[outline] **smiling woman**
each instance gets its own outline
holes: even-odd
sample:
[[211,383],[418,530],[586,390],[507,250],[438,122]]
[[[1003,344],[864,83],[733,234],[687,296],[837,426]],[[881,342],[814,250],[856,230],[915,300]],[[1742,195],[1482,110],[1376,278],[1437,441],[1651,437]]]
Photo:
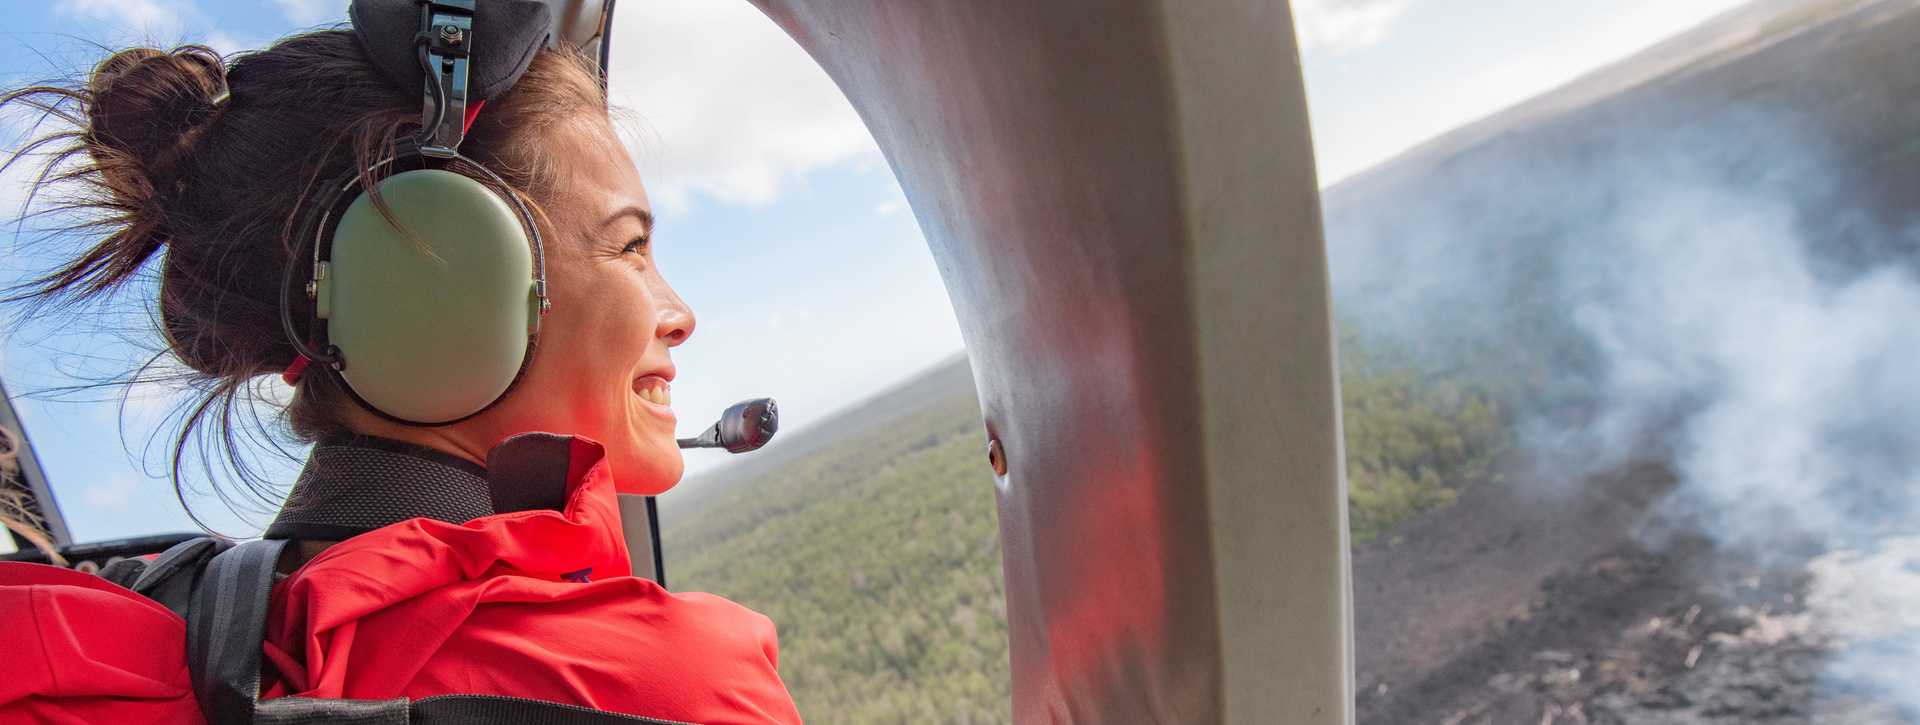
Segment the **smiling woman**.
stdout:
[[[289,696],[396,702],[445,695],[505,695],[688,723],[798,722],[778,674],[774,627],[765,617],[710,594],[674,594],[631,573],[614,493],[661,493],[682,475],[669,388],[676,372],[669,352],[693,334],[694,318],[653,261],[652,210],[640,177],[611,128],[597,68],[581,53],[508,28],[547,28],[544,4],[494,2],[478,13],[434,3],[429,29],[411,0],[358,0],[353,29],[310,32],[231,60],[206,47],[123,49],[99,64],[84,84],[30,86],[0,96],[67,127],[26,150],[61,144],[39,188],[84,217],[59,240],[94,234],[95,241],[7,298],[15,306],[53,306],[83,317],[121,291],[159,278],[155,333],[204,390],[175,443],[176,465],[195,429],[211,429],[237,458],[236,418],[272,375],[296,385],[272,433],[315,444],[310,458],[263,542],[244,544],[214,559],[201,587],[227,591],[221,572],[260,560],[283,575],[265,604],[263,640],[214,643],[260,662],[257,692],[208,695],[207,664],[188,683],[185,620],[224,617],[199,599],[175,607],[142,576],[227,546],[207,539],[181,545],[152,564],[102,574],[133,591],[41,565],[0,564],[0,617],[74,622],[140,620],[139,645],[5,625],[9,651],[38,650],[45,665],[0,692],[0,721],[232,721],[232,708]],[[423,423],[375,395],[379,344],[404,349],[474,322],[482,283],[503,285],[511,377],[444,422]],[[465,277],[486,244],[458,218],[418,223],[454,197],[424,204],[410,196],[418,186],[470,189],[503,213],[507,263],[485,266],[495,277]],[[86,663],[104,664],[148,686],[115,689],[103,673],[84,696],[58,681]],[[487,361],[454,358],[405,372],[424,390],[466,379],[460,367]],[[435,294],[445,298],[353,317],[356,305]],[[380,243],[389,269],[370,270],[353,255]],[[364,290],[369,273],[399,274],[380,297]],[[386,339],[362,344],[352,326],[377,323]],[[422,115],[421,74],[435,89]]]
[[500,158],[488,166],[522,172],[538,208],[550,226],[545,271],[552,310],[541,319],[538,348],[512,391],[480,415],[447,427],[421,427],[398,423],[351,403],[333,407],[350,430],[431,446],[483,464],[495,443],[528,431],[561,431],[605,442],[620,493],[660,494],[680,479],[681,459],[673,434],[676,420],[667,394],[675,373],[668,351],[692,335],[695,317],[662,277],[652,255],[652,213],[642,182],[608,123],[596,82],[579,64],[536,62],[522,82],[540,90],[532,101],[510,94],[487,106],[488,126],[476,121],[467,143],[479,148],[527,148],[523,134],[538,134],[537,152]]

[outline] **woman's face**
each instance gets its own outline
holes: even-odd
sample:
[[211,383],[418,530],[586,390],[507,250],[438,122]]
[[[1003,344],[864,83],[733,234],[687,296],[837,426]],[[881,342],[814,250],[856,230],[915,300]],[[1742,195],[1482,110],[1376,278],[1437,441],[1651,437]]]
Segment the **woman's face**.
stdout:
[[675,418],[667,388],[675,373],[669,349],[685,341],[694,330],[695,318],[662,277],[652,254],[650,204],[634,165],[604,120],[584,120],[550,129],[551,157],[565,183],[543,203],[551,236],[544,241],[550,311],[542,320],[536,355],[518,387],[483,417],[494,442],[523,432],[539,431],[586,436],[605,445],[619,492],[656,495],[678,483],[684,465],[674,437]]

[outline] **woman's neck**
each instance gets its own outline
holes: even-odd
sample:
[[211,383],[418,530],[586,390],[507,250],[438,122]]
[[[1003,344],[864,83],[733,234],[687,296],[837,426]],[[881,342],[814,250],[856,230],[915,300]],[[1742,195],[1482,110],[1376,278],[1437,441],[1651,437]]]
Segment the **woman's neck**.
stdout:
[[472,420],[449,425],[426,427],[405,425],[386,420],[356,407],[344,416],[345,427],[357,434],[377,436],[430,448],[460,457],[481,466],[486,466],[488,452],[501,437]]

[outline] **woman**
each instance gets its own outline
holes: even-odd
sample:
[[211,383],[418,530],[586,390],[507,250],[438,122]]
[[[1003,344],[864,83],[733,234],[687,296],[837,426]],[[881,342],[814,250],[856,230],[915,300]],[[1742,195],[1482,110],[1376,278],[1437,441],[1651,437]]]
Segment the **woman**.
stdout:
[[[682,472],[667,388],[675,374],[669,351],[693,333],[694,317],[653,265],[649,203],[637,173],[609,124],[603,92],[591,64],[569,51],[540,51],[520,79],[473,116],[461,152],[487,166],[532,207],[544,240],[549,313],[541,320],[536,350],[512,390],[483,412],[451,425],[424,427],[395,422],[356,403],[337,376],[306,369],[281,327],[279,306],[295,228],[315,184],[353,170],[375,169],[394,140],[420,127],[421,92],[383,80],[351,32],[331,30],[296,36],[225,66],[217,53],[198,47],[123,50],[99,65],[83,88],[25,88],[4,98],[46,110],[77,127],[69,157],[85,162],[65,200],[101,211],[105,238],[16,297],[32,305],[86,303],[151,278],[141,272],[159,266],[159,327],[170,352],[213,392],[193,418],[224,410],[260,375],[286,375],[297,387],[283,419],[295,437],[318,445],[269,537],[291,539],[278,568],[289,576],[274,586],[263,653],[262,696],[380,699],[456,694],[510,695],[682,722],[795,723],[800,719],[777,674],[775,631],[767,618],[709,594],[674,594],[629,575],[614,493],[656,494],[674,486]],[[53,567],[0,565],[0,651],[43,653],[0,681],[0,722],[190,722],[200,719],[184,665],[181,618],[122,588]],[[129,622],[108,637],[90,634],[85,622]]]

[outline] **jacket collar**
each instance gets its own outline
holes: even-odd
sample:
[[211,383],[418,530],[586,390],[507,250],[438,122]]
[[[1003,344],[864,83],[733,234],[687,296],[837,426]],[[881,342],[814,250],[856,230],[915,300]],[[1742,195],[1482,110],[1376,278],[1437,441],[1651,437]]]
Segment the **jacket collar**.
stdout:
[[530,432],[509,438],[489,450],[487,467],[435,449],[376,436],[350,435],[330,437],[315,445],[283,507],[263,536],[270,539],[343,540],[410,519],[425,518],[458,525],[492,514],[534,510],[563,510],[570,476],[570,436]]

